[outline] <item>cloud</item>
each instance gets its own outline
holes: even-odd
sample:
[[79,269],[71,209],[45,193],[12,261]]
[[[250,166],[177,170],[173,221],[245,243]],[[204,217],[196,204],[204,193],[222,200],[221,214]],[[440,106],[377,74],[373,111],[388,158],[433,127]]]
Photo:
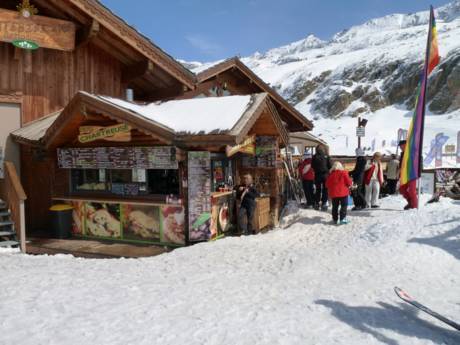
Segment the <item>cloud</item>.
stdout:
[[220,45],[212,41],[206,37],[200,34],[189,34],[184,37],[189,44],[203,53],[211,57],[216,58],[222,55],[224,48]]

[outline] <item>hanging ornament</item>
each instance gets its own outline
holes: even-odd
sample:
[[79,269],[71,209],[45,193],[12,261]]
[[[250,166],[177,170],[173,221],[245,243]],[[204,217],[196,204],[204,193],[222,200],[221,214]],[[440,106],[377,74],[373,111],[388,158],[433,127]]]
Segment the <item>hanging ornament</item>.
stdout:
[[30,4],[29,0],[23,0],[21,4],[17,5],[17,9],[21,15],[21,16],[25,18],[29,18],[38,13],[38,9],[33,5]]

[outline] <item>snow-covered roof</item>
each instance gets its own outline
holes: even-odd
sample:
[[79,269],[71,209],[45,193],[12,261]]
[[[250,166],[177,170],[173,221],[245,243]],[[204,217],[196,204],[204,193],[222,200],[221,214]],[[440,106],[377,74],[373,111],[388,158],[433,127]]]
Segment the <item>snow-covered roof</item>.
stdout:
[[41,118],[37,120],[30,122],[24,126],[17,130],[11,133],[14,138],[19,141],[34,142],[38,142],[45,134],[48,129],[54,122],[58,117],[61,114],[62,110],[61,110]]
[[155,121],[166,126],[179,134],[183,133],[196,134],[212,134],[225,132],[231,130],[253,102],[256,96],[251,96],[238,96],[216,97],[176,100],[160,103],[153,103],[142,105],[137,104],[123,100],[109,97],[100,97],[104,100],[113,103],[119,107],[133,111],[147,119]]
[[[155,136],[171,141],[175,136],[179,141],[181,136],[208,135],[222,134],[233,137],[238,141],[251,127],[262,112],[264,106],[269,99],[268,95],[264,93],[242,96],[213,97],[170,101],[161,103],[139,104],[120,99],[104,96],[95,95],[80,91],[69,104],[80,102],[84,104],[96,105],[98,108],[102,107],[118,121],[130,124],[135,128],[141,128]],[[13,138],[19,142],[30,144],[43,144],[47,146],[52,139],[68,122],[69,118],[74,116],[72,112],[73,107],[70,106],[58,112],[28,124],[12,133]]]

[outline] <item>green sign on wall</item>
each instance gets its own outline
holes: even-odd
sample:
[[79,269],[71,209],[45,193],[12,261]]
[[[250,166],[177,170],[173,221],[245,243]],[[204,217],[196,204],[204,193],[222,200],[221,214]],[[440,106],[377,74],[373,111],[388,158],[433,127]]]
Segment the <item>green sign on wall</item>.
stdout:
[[35,50],[39,48],[39,45],[33,41],[20,39],[21,40],[16,40],[12,41],[12,44],[16,47],[23,49],[30,50]]

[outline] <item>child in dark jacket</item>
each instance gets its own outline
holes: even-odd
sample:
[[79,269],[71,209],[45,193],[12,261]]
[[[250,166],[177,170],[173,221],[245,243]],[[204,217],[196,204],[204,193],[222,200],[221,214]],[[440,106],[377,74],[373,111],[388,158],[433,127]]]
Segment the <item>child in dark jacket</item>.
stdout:
[[340,162],[335,162],[332,167],[331,172],[326,181],[326,186],[328,189],[330,198],[332,199],[332,211],[333,223],[337,224],[339,220],[339,205],[340,207],[340,224],[348,224],[347,215],[348,199],[349,193],[349,189],[352,184],[352,181],[347,171],[346,172]]

